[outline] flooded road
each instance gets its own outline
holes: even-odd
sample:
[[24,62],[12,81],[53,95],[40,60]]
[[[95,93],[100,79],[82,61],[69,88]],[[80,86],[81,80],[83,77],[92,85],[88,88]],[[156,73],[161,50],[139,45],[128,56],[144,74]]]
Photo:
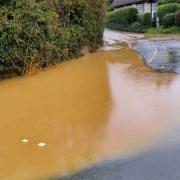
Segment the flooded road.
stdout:
[[126,47],[120,50],[102,51],[96,53],[90,54],[76,60],[65,62],[61,64],[34,75],[6,80],[0,82],[0,140],[1,144],[0,149],[0,179],[5,180],[31,180],[48,179],[49,177],[62,176],[74,172],[91,165],[97,162],[113,158],[123,159],[127,159],[143,153],[159,149],[167,149],[180,145],[180,98],[179,94],[180,86],[180,76],[175,74],[165,73],[158,73],[145,66],[142,58],[135,52]]
[[143,34],[129,33],[125,33],[108,29],[106,29],[104,35],[105,46],[104,50],[120,49],[123,47],[124,43],[128,44],[131,49],[133,49],[139,53],[143,58],[146,64],[146,65],[159,72],[171,72],[175,73],[180,74],[180,36],[178,35],[163,35],[155,37],[147,37]]

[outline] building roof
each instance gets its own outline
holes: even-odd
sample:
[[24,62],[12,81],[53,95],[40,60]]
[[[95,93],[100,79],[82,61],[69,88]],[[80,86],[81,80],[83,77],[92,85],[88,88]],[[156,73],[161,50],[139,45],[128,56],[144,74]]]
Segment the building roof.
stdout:
[[112,3],[112,7],[117,8],[115,7],[120,7],[128,5],[135,4],[147,1],[148,0],[114,0],[113,5]]

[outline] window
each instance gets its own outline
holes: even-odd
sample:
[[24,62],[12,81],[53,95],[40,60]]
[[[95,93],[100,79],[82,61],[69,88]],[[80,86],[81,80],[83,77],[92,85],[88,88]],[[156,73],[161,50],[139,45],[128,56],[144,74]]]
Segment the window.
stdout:
[[139,13],[144,13],[144,4],[136,4],[136,8],[137,8]]

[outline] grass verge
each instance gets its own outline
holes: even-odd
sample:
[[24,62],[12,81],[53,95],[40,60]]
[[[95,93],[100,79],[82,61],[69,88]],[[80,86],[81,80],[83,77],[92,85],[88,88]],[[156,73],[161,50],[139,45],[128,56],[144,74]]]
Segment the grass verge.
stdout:
[[151,28],[146,29],[145,33],[148,34],[180,34],[180,27],[174,26],[167,28],[165,28],[161,26],[157,27]]

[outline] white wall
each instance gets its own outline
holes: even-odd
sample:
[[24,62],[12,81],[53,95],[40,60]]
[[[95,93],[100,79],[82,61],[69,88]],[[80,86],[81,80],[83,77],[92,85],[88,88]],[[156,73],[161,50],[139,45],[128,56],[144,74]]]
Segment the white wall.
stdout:
[[151,4],[149,3],[144,3],[144,7],[145,13],[151,13]]

